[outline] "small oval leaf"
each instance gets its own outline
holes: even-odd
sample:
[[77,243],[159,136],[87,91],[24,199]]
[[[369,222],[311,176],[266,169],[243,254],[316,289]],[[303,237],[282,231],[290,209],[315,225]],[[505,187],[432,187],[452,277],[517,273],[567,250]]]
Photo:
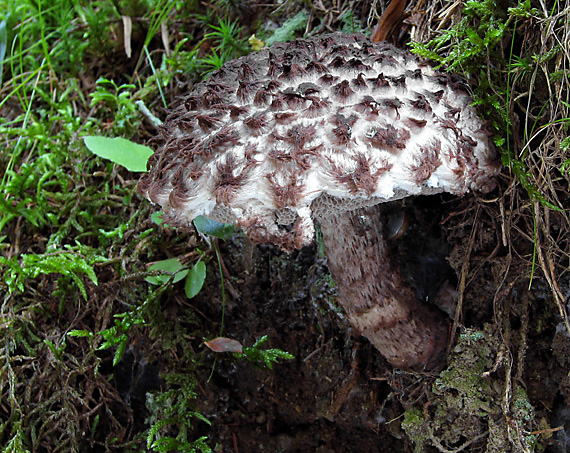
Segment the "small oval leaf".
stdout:
[[120,137],[112,138],[97,136],[86,136],[83,141],[89,150],[98,156],[109,160],[124,167],[128,170],[134,172],[147,172],[147,161],[153,153],[152,149],[146,146],[135,143]]
[[198,232],[225,240],[231,239],[236,230],[236,226],[229,224],[221,223],[203,216],[197,216],[193,222]]
[[[174,275],[173,284],[185,278],[188,273],[188,269],[182,265],[177,258],[172,258],[156,262],[147,269],[150,271],[164,271]],[[149,276],[145,278],[146,281],[154,285],[161,285],[167,282],[172,277],[169,275],[157,275],[155,276]]]
[[186,278],[185,285],[185,293],[189,299],[195,297],[200,291],[203,286],[206,276],[206,264],[202,261],[198,261],[190,270]]
[[228,338],[223,337],[219,337],[203,343],[214,352],[224,352],[243,353],[243,347],[239,341]]

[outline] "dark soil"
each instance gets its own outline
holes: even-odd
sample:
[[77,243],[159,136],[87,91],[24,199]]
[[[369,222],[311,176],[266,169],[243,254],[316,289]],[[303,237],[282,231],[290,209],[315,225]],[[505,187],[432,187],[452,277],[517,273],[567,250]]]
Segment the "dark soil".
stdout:
[[[450,370],[440,373],[447,365],[433,372],[414,373],[393,369],[364,338],[356,338],[334,302],[334,287],[316,244],[288,255],[271,246],[251,244],[241,233],[221,245],[228,301],[225,310],[224,335],[249,346],[262,335],[270,336],[270,346],[293,353],[296,359],[277,363],[272,370],[255,368],[252,364],[234,359],[230,354],[208,354],[198,377],[202,383],[198,397],[199,410],[213,425],[199,424],[197,435],[207,435],[215,451],[242,452],[369,452],[414,451],[413,428],[401,428],[413,408],[421,410],[425,433],[428,426],[449,450],[466,445],[462,451],[517,451],[502,434],[508,431],[501,405],[505,388],[526,390],[531,405],[523,398],[526,412],[517,414],[513,406],[506,411],[514,424],[520,418],[525,432],[568,425],[567,401],[570,340],[565,333],[543,281],[536,276],[529,292],[527,280],[513,278],[515,285],[503,285],[506,256],[496,246],[499,235],[494,219],[473,197],[457,200],[435,196],[377,209],[386,220],[404,210],[410,226],[400,239],[390,242],[395,260],[419,297],[438,304],[452,318],[455,314],[461,269],[467,255],[472,269],[464,293],[459,327],[452,344],[459,343],[449,357]],[[222,315],[220,277],[211,272],[204,290],[191,302],[206,331],[214,338]],[[565,430],[541,436],[536,451],[565,452]],[[421,451],[437,451],[432,441],[426,441]],[[205,351],[200,339],[194,340],[193,348]],[[462,381],[473,383],[476,390],[459,386]],[[475,226],[475,235],[469,251],[469,238]]]

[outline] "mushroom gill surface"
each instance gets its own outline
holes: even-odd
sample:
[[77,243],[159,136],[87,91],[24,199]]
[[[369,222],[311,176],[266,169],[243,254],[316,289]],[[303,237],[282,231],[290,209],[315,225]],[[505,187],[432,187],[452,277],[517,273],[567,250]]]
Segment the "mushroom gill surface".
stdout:
[[140,193],[163,208],[168,225],[188,227],[199,214],[240,226],[253,242],[271,242],[286,250],[300,248],[313,240],[315,219],[321,223],[329,267],[338,287],[339,300],[356,330],[367,337],[393,365],[408,368],[434,367],[443,354],[447,334],[445,317],[417,299],[391,264],[379,222],[368,207],[412,195],[446,192],[460,195],[472,190],[487,192],[493,188],[499,168],[489,134],[473,108],[466,86],[456,77],[436,71],[407,52],[385,43],[373,43],[363,36],[336,33],[274,45],[226,64],[206,81],[198,84],[168,116],[160,131],[157,148],[149,163],[149,173],[139,180]]

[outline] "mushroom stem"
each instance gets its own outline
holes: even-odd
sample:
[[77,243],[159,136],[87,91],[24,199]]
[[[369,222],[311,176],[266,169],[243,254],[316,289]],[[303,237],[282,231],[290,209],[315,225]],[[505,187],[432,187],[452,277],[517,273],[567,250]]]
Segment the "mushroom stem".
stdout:
[[417,299],[413,290],[405,285],[400,274],[390,262],[387,245],[382,235],[382,227],[377,210],[372,207],[347,212],[342,215],[330,215],[319,219],[329,267],[337,286],[339,304],[343,307],[353,327],[370,341],[393,366],[404,368],[434,368],[443,360],[447,339],[447,323],[442,313]]

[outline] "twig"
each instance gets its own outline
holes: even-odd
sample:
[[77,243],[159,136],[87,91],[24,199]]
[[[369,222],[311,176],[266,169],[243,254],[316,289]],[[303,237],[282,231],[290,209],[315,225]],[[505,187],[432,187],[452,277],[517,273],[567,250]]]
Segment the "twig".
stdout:
[[459,294],[454,318],[447,347],[447,354],[449,355],[458,327],[462,309],[467,278],[469,272],[471,251],[472,251],[477,229],[480,208],[478,207],[474,217],[473,228],[469,240],[467,249],[463,263],[461,273],[458,290]]

